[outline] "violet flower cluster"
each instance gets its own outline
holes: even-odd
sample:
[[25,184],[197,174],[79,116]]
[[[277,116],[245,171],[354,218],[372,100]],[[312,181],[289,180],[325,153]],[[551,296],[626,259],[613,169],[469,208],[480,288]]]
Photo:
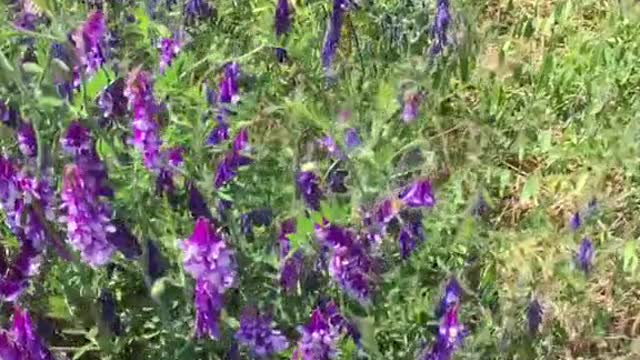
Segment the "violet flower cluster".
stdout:
[[99,195],[99,185],[88,169],[79,164],[70,164],[65,167],[61,194],[62,208],[65,214],[61,220],[67,224],[67,237],[69,242],[80,254],[83,261],[94,267],[102,266],[110,260],[115,248],[108,240],[108,234],[116,231],[115,227],[111,224],[112,210],[108,202]]
[[164,73],[166,69],[171,65],[174,59],[180,51],[183,45],[181,35],[178,31],[170,38],[162,38],[158,46],[160,53],[160,62],[159,69],[160,73]]
[[144,165],[150,170],[155,173],[159,173],[162,167],[161,150],[160,150],[162,142],[159,133],[159,126],[156,119],[158,111],[158,105],[155,100],[153,92],[153,85],[150,73],[140,70],[135,70],[129,74],[124,94],[128,100],[130,109],[133,114],[133,145],[143,156]]
[[58,43],[51,44],[51,51],[52,57],[63,64],[65,68],[60,68],[59,66],[51,67],[53,81],[59,96],[69,101],[72,100],[74,90],[80,83],[80,74],[77,66],[73,67],[73,49],[68,49],[64,44]]
[[215,9],[209,4],[208,0],[187,0],[184,6],[185,22],[188,24],[193,24],[199,21],[211,18],[215,13]]
[[353,231],[331,224],[321,226],[317,225],[315,233],[317,239],[321,245],[327,247],[330,251],[329,273],[332,278],[348,295],[364,305],[370,304],[371,296],[374,286],[374,261],[370,253],[369,243],[365,242],[363,237],[357,236]]
[[181,247],[184,253],[183,264],[186,272],[196,279],[195,303],[196,311],[196,333],[198,337],[208,336],[216,340],[219,336],[218,323],[219,316],[223,306],[223,294],[234,285],[237,277],[235,260],[233,251],[228,248],[222,233],[206,218],[199,218],[196,222],[193,232],[189,239],[182,242]]
[[81,66],[84,73],[89,76],[95,73],[105,62],[105,43],[107,32],[107,24],[104,14],[100,11],[96,11],[89,14],[86,21],[72,34],[72,39],[75,45],[77,57],[80,61]]
[[249,149],[248,132],[246,128],[240,130],[233,142],[232,147],[225,155],[218,165],[214,182],[215,188],[220,188],[232,180],[237,174],[238,168],[248,165],[252,162],[251,158],[245,155]]
[[458,311],[460,306],[461,294],[461,288],[455,279],[451,279],[446,288],[445,293],[436,312],[441,315],[441,320],[437,335],[435,340],[431,346],[426,348],[420,356],[420,360],[450,360],[455,352],[462,344],[464,339],[468,334],[468,332],[458,319]]
[[18,146],[21,152],[25,157],[30,158],[34,158],[37,154],[37,143],[35,130],[33,126],[30,122],[22,122],[19,126],[17,130],[17,138]]
[[97,152],[89,130],[77,121],[72,121],[69,125],[65,133],[60,140],[63,150],[72,157],[73,163],[66,166],[63,181],[63,190],[61,194],[65,214],[62,219],[67,225],[67,232],[69,241],[75,249],[80,251],[82,260],[93,266],[100,266],[105,264],[109,261],[114,250],[118,249],[128,258],[133,258],[139,255],[141,251],[136,239],[123,222],[112,220],[113,214],[110,204],[110,199],[113,195],[113,190],[108,183],[107,169]]
[[299,328],[299,331],[302,335],[292,356],[292,360],[321,360],[337,359],[340,354],[338,347],[338,343],[340,339],[347,331],[345,320],[339,312],[337,306],[332,302],[325,306],[319,307],[313,310],[309,323]]
[[139,69],[132,71],[129,75],[124,93],[128,100],[130,109],[133,113],[133,147],[142,154],[144,166],[156,175],[156,193],[167,193],[170,197],[175,189],[173,178],[182,162],[182,151],[177,148],[166,150],[161,150],[162,142],[159,131],[159,125],[157,119],[160,107],[156,102],[153,91],[153,83],[150,74]]
[[528,305],[526,315],[529,334],[532,336],[536,335],[538,332],[543,319],[544,312],[541,304],[538,299],[534,298]]
[[404,100],[403,107],[402,118],[405,123],[410,123],[416,120],[418,116],[419,109],[421,104],[423,100],[423,94],[417,91],[413,90],[407,90],[404,95]]
[[2,266],[0,270],[0,298],[9,301],[15,301],[28,286],[28,280],[36,274],[41,260],[41,255],[48,241],[48,237],[45,226],[44,221],[54,220],[53,201],[53,190],[49,182],[46,178],[37,179],[29,175],[25,169],[20,170],[17,164],[7,157],[0,155],[0,208],[4,211],[6,224],[20,242],[20,249],[11,264]]
[[425,179],[421,179],[414,182],[400,191],[397,197],[385,198],[375,205],[371,215],[367,215],[371,218],[368,227],[380,237],[388,232],[387,226],[395,219],[399,219],[401,225],[401,229],[398,235],[399,244],[402,257],[407,258],[425,238],[421,217],[420,209],[434,207],[436,202],[432,186],[430,181]]
[[54,356],[44,344],[34,329],[30,316],[26,311],[16,307],[14,311],[11,329],[9,331],[0,329],[0,359],[7,360],[55,360]]
[[240,69],[239,64],[233,62],[225,65],[222,77],[218,85],[218,90],[217,94],[210,90],[208,92],[208,100],[211,106],[217,107],[217,113],[216,117],[217,125],[210,133],[207,140],[207,145],[217,145],[223,142],[229,138],[229,127],[228,118],[231,112],[229,106],[238,102],[240,98],[239,93],[239,85]]
[[432,38],[432,43],[430,51],[431,56],[435,57],[441,54],[450,42],[449,36],[449,28],[452,20],[449,0],[437,0],[435,20],[432,26],[431,32]]
[[291,13],[288,0],[278,0],[275,13],[275,19],[274,23],[275,31],[276,36],[281,36],[289,32],[291,25]]
[[584,237],[581,242],[576,256],[576,263],[579,269],[582,270],[586,275],[592,270],[594,256],[595,254],[592,241],[588,237]]
[[328,24],[323,47],[321,52],[322,66],[326,73],[329,77],[333,76],[333,62],[339,46],[344,18],[345,13],[348,7],[348,0],[333,0],[333,9]]
[[239,344],[248,347],[252,355],[256,358],[268,358],[287,349],[289,344],[285,336],[280,331],[273,328],[272,323],[272,318],[267,314],[261,314],[256,310],[252,308],[246,308],[243,312],[240,318],[240,328],[236,333],[235,337]]
[[109,125],[113,119],[125,116],[127,112],[127,99],[124,93],[126,83],[123,78],[118,78],[106,87],[100,94],[98,98],[98,106],[102,112],[103,120],[100,121],[101,126]]
[[299,192],[306,204],[309,208],[316,211],[320,209],[320,202],[324,197],[321,189],[320,188],[319,180],[316,174],[310,171],[303,171],[298,173],[296,178],[297,186]]
[[280,286],[285,293],[289,293],[292,292],[299,282],[303,272],[304,253],[302,249],[297,249],[293,254],[289,254],[291,250],[288,236],[296,232],[296,224],[295,219],[288,219],[282,223],[278,239],[279,247],[280,271]]

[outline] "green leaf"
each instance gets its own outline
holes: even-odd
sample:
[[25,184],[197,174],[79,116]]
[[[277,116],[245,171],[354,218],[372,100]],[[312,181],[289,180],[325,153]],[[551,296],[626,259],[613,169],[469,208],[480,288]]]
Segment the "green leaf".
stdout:
[[28,73],[39,74],[41,74],[43,71],[42,66],[41,68],[38,64],[31,62],[26,62],[22,64],[22,66],[23,70]]
[[67,319],[73,316],[69,311],[64,297],[60,296],[50,296],[49,299],[49,307],[48,316],[58,319]]
[[[337,203],[333,202],[321,201],[321,217],[325,218],[330,222],[343,222],[348,219],[349,213],[349,209],[341,206]],[[321,223],[322,219],[320,221],[316,221],[316,223]]]
[[540,183],[540,179],[539,175],[531,175],[527,180],[522,190],[520,198],[521,202],[527,202],[534,199],[537,195],[539,190]]
[[353,318],[361,335],[361,342],[364,349],[372,358],[379,359],[383,358],[378,346],[375,336],[375,326],[373,317],[357,317],[353,316]]
[[314,230],[314,222],[310,219],[305,216],[298,216],[296,220],[296,224],[297,232],[300,233],[305,234],[309,234],[313,232]]
[[86,94],[87,98],[91,100],[95,99],[100,92],[109,84],[109,80],[114,78],[113,72],[107,69],[103,69],[97,72],[93,77],[86,82],[85,87]]
[[552,145],[552,135],[550,130],[544,130],[546,131],[541,131],[539,136],[540,150],[544,152],[548,152],[551,149]]
[[59,107],[63,105],[64,104],[63,100],[60,99],[55,97],[46,96],[42,96],[38,98],[37,103],[38,101],[39,106],[48,107]]
[[46,13],[50,15],[51,13],[51,8],[50,1],[48,0],[31,0],[39,9]]
[[623,254],[623,268],[626,273],[634,274],[638,266],[639,260],[637,254],[637,240],[630,240],[632,241],[627,241],[624,247]]

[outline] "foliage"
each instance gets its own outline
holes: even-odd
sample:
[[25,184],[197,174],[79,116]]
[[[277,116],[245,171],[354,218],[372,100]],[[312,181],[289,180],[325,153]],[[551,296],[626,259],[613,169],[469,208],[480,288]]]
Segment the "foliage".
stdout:
[[[64,168],[70,161],[59,142],[70,122],[79,119],[93,134],[98,154],[108,170],[114,217],[126,221],[144,251],[133,260],[118,253],[106,267],[91,268],[74,255],[70,262],[51,244],[39,272],[17,302],[39,321],[38,333],[53,350],[74,359],[222,359],[231,351],[244,307],[251,306],[267,311],[292,345],[279,358],[290,358],[300,335],[299,326],[306,324],[321,299],[332,299],[361,332],[360,342],[341,338],[342,358],[413,359],[437,337],[439,318],[434,314],[449,278],[456,277],[463,287],[459,318],[469,332],[455,356],[460,359],[589,359],[640,356],[638,320],[639,248],[639,198],[640,108],[640,7],[634,1],[451,1],[451,42],[440,56],[429,55],[437,1],[392,0],[360,1],[346,12],[333,74],[326,75],[320,57],[333,2],[326,0],[290,1],[294,14],[290,33],[277,37],[273,32],[276,0],[214,1],[215,14],[187,23],[184,0],[107,1],[33,0],[41,20],[32,31],[15,26],[19,5],[0,5],[7,18],[0,28],[0,97],[34,125],[38,142],[37,169],[40,177],[51,167],[57,195],[63,187]],[[355,301],[334,282],[326,267],[314,267],[324,251],[316,240],[316,228],[325,221],[359,230],[367,212],[419,178],[432,181],[437,204],[421,218],[426,240],[407,259],[402,258],[393,222],[380,247],[381,261],[370,306]],[[220,340],[194,338],[194,280],[184,269],[180,243],[191,236],[195,222],[188,207],[187,181],[196,184],[236,254],[239,283],[225,294]],[[144,166],[141,154],[131,145],[131,112],[105,126],[98,99],[108,85],[139,67],[153,73],[155,100],[164,106],[160,133],[165,147],[184,147],[184,163],[174,176],[176,191],[172,196],[157,194],[155,174]],[[80,87],[66,100],[55,87],[59,74],[70,74],[70,65],[54,57],[53,43],[68,44],[68,32],[78,28],[95,8],[103,8],[111,35],[105,63],[93,76],[82,76]],[[230,105],[230,140],[212,147],[205,144],[219,111],[207,101],[207,89],[216,89],[229,62],[240,64],[240,102]],[[291,293],[279,288],[279,223],[295,218],[298,230],[289,235],[291,256],[299,249],[306,255],[305,269],[313,269]],[[251,163],[238,169],[237,177],[221,188],[213,187],[217,167],[230,151],[234,135],[247,128]],[[324,195],[319,209],[307,209],[295,182],[299,171],[314,171]],[[185,43],[164,73],[159,72],[159,42],[182,30]],[[593,268],[585,274],[574,262],[582,238],[590,237],[596,252]],[[242,226],[242,214],[264,208],[272,210],[274,221],[247,232]],[[115,332],[105,319],[101,295],[104,288],[114,295],[121,329]],[[0,127],[0,143],[5,154],[21,158],[14,130],[6,123]],[[403,122],[406,94],[412,91],[424,95],[415,122]],[[528,333],[527,309],[534,298],[543,306],[542,324],[536,334]],[[159,279],[150,275],[150,242],[158,246],[167,267]],[[18,253],[20,241],[4,226],[0,250],[9,260]],[[328,191],[334,169],[348,170],[346,194]],[[330,156],[317,140],[331,135],[345,158]],[[362,144],[349,151],[343,135],[348,128],[356,129]],[[67,228],[54,218],[50,225],[64,243]],[[5,301],[0,321],[7,325],[13,304]],[[568,221],[579,211],[584,222],[574,231]],[[286,48],[288,60],[280,63],[274,49]],[[220,200],[232,201],[230,210],[219,212]],[[252,355],[241,347],[241,359]]]

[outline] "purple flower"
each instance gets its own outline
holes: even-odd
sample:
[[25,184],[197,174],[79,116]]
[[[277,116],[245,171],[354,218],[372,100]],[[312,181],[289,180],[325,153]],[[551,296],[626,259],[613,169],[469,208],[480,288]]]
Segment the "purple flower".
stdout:
[[462,289],[459,283],[455,278],[451,278],[445,287],[445,291],[441,300],[438,306],[435,311],[435,315],[438,317],[441,317],[449,310],[454,306],[458,305],[460,301],[462,293]]
[[435,204],[435,199],[431,183],[429,180],[419,180],[407,188],[399,194],[399,198],[403,201],[406,206],[411,207],[433,207]]
[[373,280],[372,275],[373,267],[373,263],[370,257],[367,253],[367,249],[360,242],[355,241],[349,246],[338,246],[333,250],[331,260],[329,267],[329,273],[334,280],[340,285],[347,294],[364,305],[370,304],[371,293],[373,289]]
[[278,62],[280,63],[284,63],[288,62],[288,55],[286,49],[279,47],[275,47],[274,50],[275,56]]
[[108,176],[106,167],[96,152],[94,143],[88,128],[84,127],[79,121],[72,121],[69,125],[65,133],[60,140],[63,150],[72,156],[76,164],[84,169],[86,176],[91,178],[96,188],[96,194],[100,196],[113,197],[113,191],[107,182]]
[[250,158],[240,153],[248,149],[248,134],[246,129],[242,129],[235,138],[232,149],[224,156],[218,166],[214,185],[216,188],[220,188],[236,176],[237,171],[240,167],[248,165],[253,161]]
[[131,231],[124,221],[117,219],[112,220],[115,231],[107,234],[108,241],[114,246],[128,259],[133,259],[138,257],[142,254],[142,250],[135,235]]
[[40,252],[35,249],[28,242],[24,242],[21,246],[20,251],[11,264],[8,264],[7,269],[1,273],[0,282],[0,300],[7,301],[15,301],[23,292],[28,286],[28,280],[37,273],[39,267],[42,259]]
[[211,108],[215,108],[217,104],[217,96],[216,91],[207,84],[205,84],[204,87],[205,95],[205,99],[208,104]]
[[576,211],[571,217],[569,221],[569,225],[571,229],[571,230],[576,231],[579,229],[582,224],[581,216],[580,215],[579,211]]
[[216,211],[219,218],[225,221],[227,221],[228,217],[228,210],[232,207],[233,203],[231,201],[223,199],[218,199],[216,206]]
[[201,338],[208,335],[211,339],[218,339],[220,335],[218,324],[223,306],[224,306],[224,300],[222,294],[218,292],[214,285],[203,279],[198,279],[196,283],[195,296],[196,322],[196,337]]
[[399,209],[400,207],[399,202],[394,199],[383,199],[379,204],[375,206],[375,213],[374,217],[377,223],[381,224],[384,227],[399,214]]
[[17,125],[19,117],[19,113],[18,109],[14,106],[5,102],[0,99],[0,121],[6,125],[6,126],[13,127]]
[[246,151],[249,145],[249,142],[248,131],[246,128],[242,128],[236,136],[233,143],[233,151],[236,152]]
[[185,20],[188,24],[192,24],[202,19],[206,19],[212,17],[215,13],[214,8],[209,4],[207,0],[187,0],[184,7]]
[[369,304],[372,290],[374,285],[373,280],[374,263],[372,258],[368,253],[368,248],[361,237],[356,237],[355,233],[349,229],[342,228],[332,224],[316,227],[316,237],[320,244],[330,248],[331,259],[329,265],[329,273],[333,280],[350,296],[364,305]]
[[36,31],[36,24],[38,21],[37,15],[31,12],[27,11],[21,11],[18,15],[14,21],[14,25],[16,28],[23,29],[29,31]]
[[16,342],[12,337],[10,333],[4,330],[0,329],[0,358],[8,360],[23,360],[29,356],[20,344],[16,343]]
[[351,150],[361,145],[361,141],[358,134],[357,130],[353,128],[350,128],[345,131],[345,144],[348,150]]
[[24,122],[18,127],[17,134],[17,138],[20,151],[27,157],[35,157],[37,154],[37,145],[36,134],[32,124],[30,123]]
[[328,24],[321,56],[322,60],[322,67],[329,76],[333,76],[333,61],[339,45],[344,17],[344,14],[347,7],[347,0],[333,0],[333,9]]
[[578,250],[576,258],[576,262],[579,268],[586,273],[590,271],[593,265],[594,251],[592,242],[589,238],[585,237],[582,241]]
[[53,81],[59,96],[70,101],[72,100],[73,92],[75,88],[74,83],[74,78],[80,75],[68,68],[73,68],[73,63],[71,51],[64,45],[60,43],[55,43],[51,45],[52,57],[62,63],[68,69],[65,69],[59,66],[51,67]]
[[167,67],[171,66],[173,59],[177,56],[180,51],[182,46],[179,34],[174,34],[173,38],[162,38],[158,47],[160,51],[160,62],[159,69],[160,73],[164,73]]
[[527,312],[526,313],[529,333],[532,337],[537,333],[542,322],[543,314],[543,310],[541,305],[538,300],[534,298],[530,303],[527,308]]
[[399,236],[400,251],[403,259],[408,258],[418,245],[424,241],[424,233],[422,223],[419,219],[416,221],[411,221],[405,224],[401,230]]
[[217,231],[212,223],[207,218],[199,218],[196,222],[193,232],[190,238],[181,243],[181,247],[184,252],[184,258],[183,263],[185,270],[196,279],[206,281],[212,285],[214,289],[221,293],[234,286],[236,278],[236,265],[233,251],[228,248],[221,232]]
[[116,308],[117,306],[116,300],[113,294],[107,289],[102,288],[98,300],[100,307],[100,317],[101,323],[111,334],[119,336],[122,332],[122,325]]
[[214,185],[217,189],[225,185],[237,175],[237,170],[242,166],[250,164],[252,160],[249,158],[234,151],[230,151],[232,152],[227,153],[223,159],[218,166],[215,180]]
[[421,360],[451,360],[456,349],[460,347],[467,333],[463,325],[458,322],[458,307],[455,306],[448,310],[441,321],[438,334],[436,340],[429,350],[420,357]]
[[186,271],[196,279],[195,305],[196,309],[196,333],[198,337],[209,336],[215,339],[219,337],[218,322],[223,305],[223,293],[234,285],[236,277],[236,265],[233,252],[226,245],[222,233],[218,232],[210,221],[205,218],[199,218],[196,222],[193,233],[189,239],[180,243],[184,253],[183,265]]
[[68,240],[73,247],[80,252],[83,261],[94,267],[104,265],[110,260],[115,248],[108,240],[108,234],[114,232],[115,228],[111,222],[112,210],[108,203],[99,197],[99,185],[87,170],[76,164],[72,164],[65,167],[61,197],[63,203],[62,208],[67,215],[62,219],[67,225]]
[[330,247],[351,246],[355,238],[355,234],[349,229],[346,229],[336,225],[330,224],[325,220],[325,223],[321,225],[316,225],[315,230],[315,236],[318,242],[323,246]]
[[163,276],[166,271],[167,267],[167,261],[158,247],[154,241],[149,240],[146,242],[147,248],[146,254],[145,271],[146,274],[149,278],[151,283],[154,283],[158,279]]
[[176,200],[174,199],[175,195],[175,185],[173,179],[172,173],[164,169],[159,172],[156,178],[156,187],[155,191],[156,195],[161,196],[162,194],[166,194],[168,198],[170,203],[172,203]]
[[215,127],[211,132],[208,137],[207,142],[208,145],[217,145],[229,139],[229,126],[224,123],[221,123]]
[[223,76],[219,84],[218,92],[219,96],[219,103],[231,103],[236,104],[239,100],[239,90],[238,81],[240,73],[239,64],[235,63],[230,63],[225,66]]
[[105,62],[104,53],[104,43],[106,38],[107,28],[106,19],[101,11],[96,11],[89,14],[87,19],[80,28],[75,31],[72,35],[72,39],[75,45],[77,55],[84,70],[85,74],[90,75],[94,74]]
[[326,136],[318,141],[318,142],[329,154],[331,156],[336,159],[340,159],[344,157],[341,150],[335,142],[333,138],[329,136]]
[[127,99],[124,93],[126,83],[123,78],[118,78],[106,87],[100,94],[98,98],[98,105],[102,112],[104,119],[100,121],[101,126],[105,126],[110,124],[112,119],[122,117],[127,113]]
[[187,181],[186,184],[188,195],[188,206],[192,216],[195,219],[202,217],[209,219],[214,219],[204,197],[192,181]]
[[29,315],[26,311],[16,307],[14,311],[12,327],[9,333],[0,330],[0,358],[10,360],[54,360],[54,357],[44,344],[33,328],[33,324]]
[[341,336],[340,327],[331,324],[327,315],[320,308],[316,308],[311,315],[310,322],[305,326],[299,329],[302,335],[297,348],[294,352],[292,360],[324,360],[335,359],[339,357],[338,342]]
[[280,331],[273,328],[271,316],[266,315],[262,315],[252,308],[247,308],[242,313],[240,320],[240,328],[237,332],[235,338],[242,345],[247,346],[255,357],[264,358],[268,357],[286,350],[289,344],[286,338]]
[[248,235],[253,235],[253,226],[261,226],[265,227],[270,225],[273,217],[273,213],[271,209],[265,208],[261,209],[256,209],[242,215],[241,218],[241,227],[243,234]]
[[285,293],[289,293],[294,290],[303,274],[304,254],[302,250],[298,248],[291,256],[281,259],[280,272],[280,286]]
[[406,91],[404,97],[404,103],[403,107],[402,118],[405,123],[411,123],[417,118],[420,105],[422,101],[422,94],[418,92],[412,91]]
[[291,12],[290,12],[288,0],[278,0],[275,13],[275,32],[276,36],[280,36],[288,32],[289,32],[291,24]]
[[433,57],[440,55],[449,43],[449,28],[451,21],[451,17],[449,0],[438,0],[437,4],[435,20],[432,26],[431,32],[432,38],[432,44],[430,52]]
[[159,136],[159,131],[156,119],[158,108],[153,95],[153,87],[150,75],[146,72],[138,70],[134,70],[129,76],[124,94],[128,99],[130,108],[134,115],[133,128],[133,145],[143,156],[143,160],[146,167],[153,172],[159,172],[162,166],[162,154],[160,150],[162,141]]
[[39,180],[30,176],[24,172],[20,172],[11,159],[0,156],[0,208],[5,212],[5,222],[14,234],[22,243],[31,247],[38,251],[42,249],[47,240],[47,236],[40,216],[34,212],[33,206],[36,202],[44,212],[44,216],[50,220],[54,218],[52,204],[53,190],[48,180],[44,177]]
[[178,146],[176,147],[170,148],[167,152],[167,156],[168,164],[174,167],[179,167],[183,165],[184,159],[185,148],[183,147]]
[[328,187],[332,192],[337,193],[346,193],[348,190],[345,184],[345,180],[349,173],[345,170],[336,168],[329,173]]
[[85,127],[78,121],[72,121],[67,128],[66,132],[60,140],[63,150],[70,155],[77,156],[90,154],[93,150],[93,143],[89,129]]
[[291,292],[297,285],[303,270],[304,254],[301,249],[299,249],[289,256],[290,248],[290,243],[288,236],[296,232],[296,224],[295,219],[288,219],[281,224],[281,228],[278,239],[279,247],[280,271],[280,284],[284,292],[287,293]]
[[316,211],[320,209],[320,202],[323,197],[322,191],[319,185],[319,181],[317,177],[313,172],[308,171],[298,172],[296,179],[298,189],[303,199],[309,208]]

